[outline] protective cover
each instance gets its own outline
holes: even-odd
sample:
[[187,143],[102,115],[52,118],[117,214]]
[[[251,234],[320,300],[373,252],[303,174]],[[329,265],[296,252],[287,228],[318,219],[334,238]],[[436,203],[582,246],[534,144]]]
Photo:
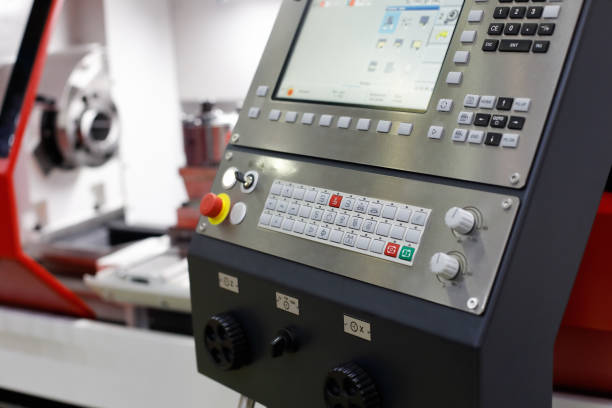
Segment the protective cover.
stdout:
[[[0,282],[0,303],[50,311],[58,313],[88,317],[95,316],[90,308],[77,296],[61,284],[47,271],[24,253],[20,243],[18,214],[14,186],[14,172],[22,140],[31,110],[35,101],[37,87],[43,71],[47,47],[54,24],[58,17],[62,0],[36,0],[33,5],[22,42],[6,93],[0,117],[0,141],[8,143],[4,151],[8,151],[8,157],[0,157]],[[15,135],[11,146],[10,141]]]

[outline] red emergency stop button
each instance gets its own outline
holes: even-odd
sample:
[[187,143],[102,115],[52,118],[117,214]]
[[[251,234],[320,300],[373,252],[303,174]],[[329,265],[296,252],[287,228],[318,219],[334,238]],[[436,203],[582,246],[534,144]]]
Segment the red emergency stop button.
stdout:
[[202,215],[208,217],[213,218],[217,216],[222,212],[223,208],[223,200],[214,193],[208,193],[202,198],[200,205],[200,211]]

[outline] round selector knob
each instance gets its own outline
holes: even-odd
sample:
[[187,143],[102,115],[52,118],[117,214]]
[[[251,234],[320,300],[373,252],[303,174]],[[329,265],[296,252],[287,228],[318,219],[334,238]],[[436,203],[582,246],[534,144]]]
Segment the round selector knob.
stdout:
[[250,359],[250,353],[247,338],[245,332],[239,322],[231,314],[222,314],[212,316],[205,326],[204,338],[205,346],[215,364],[220,368],[224,370],[231,370],[239,368],[247,364]]
[[445,279],[450,280],[455,279],[459,273],[461,268],[461,265],[457,257],[444,253],[440,252],[435,254],[434,254],[430,261],[430,268],[431,272]]
[[466,235],[472,232],[475,226],[476,222],[476,218],[473,212],[457,207],[453,207],[446,212],[445,218],[445,222],[448,227],[458,233]]
[[324,395],[327,408],[347,407],[356,408],[380,408],[381,405],[380,396],[373,381],[366,371],[354,363],[348,363],[332,369],[328,374],[325,382]]
[[226,219],[230,211],[231,203],[230,197],[224,193],[218,195],[211,192],[205,195],[200,202],[200,213],[204,216],[209,218],[209,222],[214,225],[220,224],[222,222]]

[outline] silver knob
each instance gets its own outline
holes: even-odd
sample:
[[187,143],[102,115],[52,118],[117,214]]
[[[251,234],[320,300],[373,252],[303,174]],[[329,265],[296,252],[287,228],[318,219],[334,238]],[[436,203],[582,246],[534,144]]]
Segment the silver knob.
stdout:
[[453,230],[460,234],[466,235],[472,232],[476,223],[476,219],[474,215],[471,211],[467,210],[457,207],[453,207],[449,209],[445,216],[445,222],[448,227]]
[[430,268],[431,272],[446,280],[451,280],[456,278],[460,271],[460,265],[459,260],[455,256],[440,252],[433,255],[430,261]]

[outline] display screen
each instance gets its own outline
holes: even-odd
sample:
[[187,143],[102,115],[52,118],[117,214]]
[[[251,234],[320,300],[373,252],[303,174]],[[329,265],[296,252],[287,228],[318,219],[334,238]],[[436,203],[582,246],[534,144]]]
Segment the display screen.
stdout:
[[451,40],[464,0],[331,0],[317,1],[313,0],[310,4],[298,38],[294,47],[275,95],[279,99],[332,103],[350,105],[384,107],[404,110],[425,111],[429,103]]

